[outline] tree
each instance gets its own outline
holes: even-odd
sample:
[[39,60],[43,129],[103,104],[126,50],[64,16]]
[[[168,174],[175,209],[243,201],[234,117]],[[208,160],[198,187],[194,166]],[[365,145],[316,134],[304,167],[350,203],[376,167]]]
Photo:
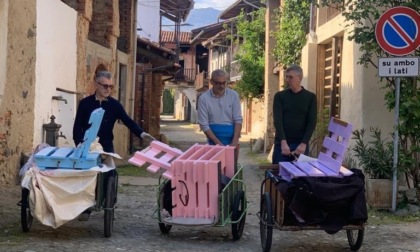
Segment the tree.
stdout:
[[[420,12],[420,2],[417,0],[339,0],[321,0],[321,5],[328,6],[335,6],[341,11],[347,22],[347,28],[350,28],[350,35],[349,39],[360,45],[361,56],[358,63],[366,67],[371,66],[377,68],[376,61],[378,57],[391,57],[388,53],[382,50],[378,44],[375,37],[375,29],[376,23],[383,11],[398,6],[405,6]],[[400,153],[399,158],[399,168],[406,170],[407,182],[410,187],[410,179],[412,180],[412,184],[417,190],[420,196],[420,91],[419,78],[401,78],[401,91],[399,115],[400,117],[398,128]],[[383,89],[386,89],[385,99],[388,109],[395,109],[395,82],[393,78],[385,78]],[[416,50],[414,56],[420,56],[420,51]]]
[[306,37],[309,31],[310,11],[310,4],[311,0],[286,0],[280,9],[277,16],[278,28],[273,34],[277,42],[274,52],[275,57],[276,57],[281,65],[286,66],[293,64],[299,65],[301,61],[301,52],[307,41]]
[[235,59],[239,61],[239,69],[242,73],[241,80],[235,85],[234,89],[239,93],[241,97],[254,98],[258,98],[263,94],[264,82],[264,66],[265,60],[264,56],[265,48],[265,9],[262,8],[249,14],[245,14],[242,12],[238,17],[236,25],[236,36],[234,41],[239,47],[238,53],[235,55]]

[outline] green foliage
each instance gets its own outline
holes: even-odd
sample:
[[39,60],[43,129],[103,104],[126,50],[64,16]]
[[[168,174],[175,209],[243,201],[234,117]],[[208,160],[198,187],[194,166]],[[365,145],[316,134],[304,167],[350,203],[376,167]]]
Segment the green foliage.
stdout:
[[[350,34],[349,38],[359,45],[361,54],[358,63],[366,67],[371,65],[377,68],[376,62],[378,57],[390,57],[391,55],[381,49],[376,40],[375,35],[375,27],[380,15],[386,10],[398,6],[405,6],[420,12],[420,0],[351,0],[321,0],[321,5],[326,6],[337,6],[341,11],[346,20],[347,30]],[[407,172],[407,176],[412,179],[412,184],[420,192],[420,108],[419,78],[401,78],[401,85],[399,119],[400,119],[398,128],[399,132],[400,154],[398,166],[404,168]],[[395,80],[392,78],[385,78],[386,82],[383,88],[386,90],[385,99],[388,108],[391,110],[395,108]],[[413,56],[420,56],[420,50],[416,50]]]
[[173,115],[174,113],[174,89],[165,89],[163,92],[163,98],[162,96],[163,102],[163,107],[162,114],[167,115]]
[[278,13],[277,18],[278,25],[279,27],[272,35],[276,38],[277,44],[274,50],[274,55],[282,65],[300,64],[301,58],[301,51],[306,43],[306,37],[308,30],[310,19],[310,4],[311,0],[286,0],[283,6]]
[[416,222],[420,220],[420,214],[417,213],[409,215],[403,216],[399,216],[387,211],[370,210],[368,214],[368,226],[381,225],[396,224],[401,223],[405,223]]
[[265,45],[265,9],[261,9],[248,15],[241,13],[238,17],[238,21],[236,25],[237,35],[235,42],[239,46],[239,50],[235,57],[235,58],[239,63],[239,69],[242,73],[242,79],[235,85],[234,89],[243,97],[258,98],[263,94],[264,82]]
[[352,140],[353,138],[356,142],[352,149],[358,159],[359,167],[363,168],[364,172],[372,179],[392,179],[393,175],[393,142],[382,138],[380,129],[371,127],[370,132],[371,141],[367,141],[365,137],[366,129],[354,130]]
[[310,156],[315,157],[317,157],[319,153],[322,149],[322,146],[324,138],[328,135],[328,125],[330,120],[329,115],[329,109],[327,108],[322,111],[322,113],[318,113],[317,118],[317,124],[314,132],[311,138],[309,145],[310,152]]
[[142,177],[157,177],[157,175],[155,174],[153,174],[146,170],[147,167],[146,166],[142,167],[138,167],[133,165],[125,165],[121,166],[118,166],[117,169],[119,176],[123,176]]

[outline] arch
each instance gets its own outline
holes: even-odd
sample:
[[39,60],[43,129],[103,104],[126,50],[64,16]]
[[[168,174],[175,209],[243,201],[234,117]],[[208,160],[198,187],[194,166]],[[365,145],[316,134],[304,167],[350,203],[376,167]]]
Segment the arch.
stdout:
[[197,116],[197,108],[196,110],[197,104],[197,92],[195,88],[193,87],[177,87],[177,90],[185,95],[190,103],[191,106],[190,107],[191,111],[190,116],[190,122],[193,123],[198,123]]

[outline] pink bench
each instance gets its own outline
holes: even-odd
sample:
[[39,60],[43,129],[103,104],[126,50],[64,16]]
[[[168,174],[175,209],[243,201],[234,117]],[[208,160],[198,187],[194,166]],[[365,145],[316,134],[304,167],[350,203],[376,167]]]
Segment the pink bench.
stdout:
[[181,150],[171,147],[158,141],[152,141],[149,147],[141,151],[137,151],[132,158],[128,159],[129,163],[140,167],[144,165],[148,165],[147,170],[153,173],[157,173],[161,168],[165,170],[166,175],[169,179],[173,176],[171,172],[171,162],[177,157],[183,153]]
[[170,180],[173,189],[172,194],[172,216],[164,218],[165,222],[176,224],[201,225],[211,225],[218,222],[219,218],[219,194],[221,190],[222,175],[231,178],[235,175],[234,147],[226,146],[203,145],[195,144],[183,153],[164,144],[156,141],[153,141],[148,149],[136,153],[129,161],[131,163],[135,165],[141,166],[149,164],[147,171],[156,172],[161,168],[166,171],[161,175]]
[[289,180],[293,178],[309,176],[314,177],[322,177],[326,176],[331,177],[336,177],[349,176],[354,173],[342,166],[342,164],[348,143],[352,133],[352,124],[347,123],[336,118],[331,118],[328,128],[330,135],[329,137],[324,137],[323,146],[324,151],[319,153],[317,161],[305,162],[294,161],[292,162],[280,162],[279,165],[280,169],[279,173],[284,179]]

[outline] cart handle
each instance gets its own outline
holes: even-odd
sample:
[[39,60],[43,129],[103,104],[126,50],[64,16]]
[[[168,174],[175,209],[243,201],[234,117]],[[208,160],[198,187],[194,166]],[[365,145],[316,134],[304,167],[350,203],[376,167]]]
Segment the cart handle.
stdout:
[[270,178],[270,179],[275,181],[276,185],[279,181],[276,176],[273,175],[272,172],[267,170],[265,173],[266,175],[266,177]]

